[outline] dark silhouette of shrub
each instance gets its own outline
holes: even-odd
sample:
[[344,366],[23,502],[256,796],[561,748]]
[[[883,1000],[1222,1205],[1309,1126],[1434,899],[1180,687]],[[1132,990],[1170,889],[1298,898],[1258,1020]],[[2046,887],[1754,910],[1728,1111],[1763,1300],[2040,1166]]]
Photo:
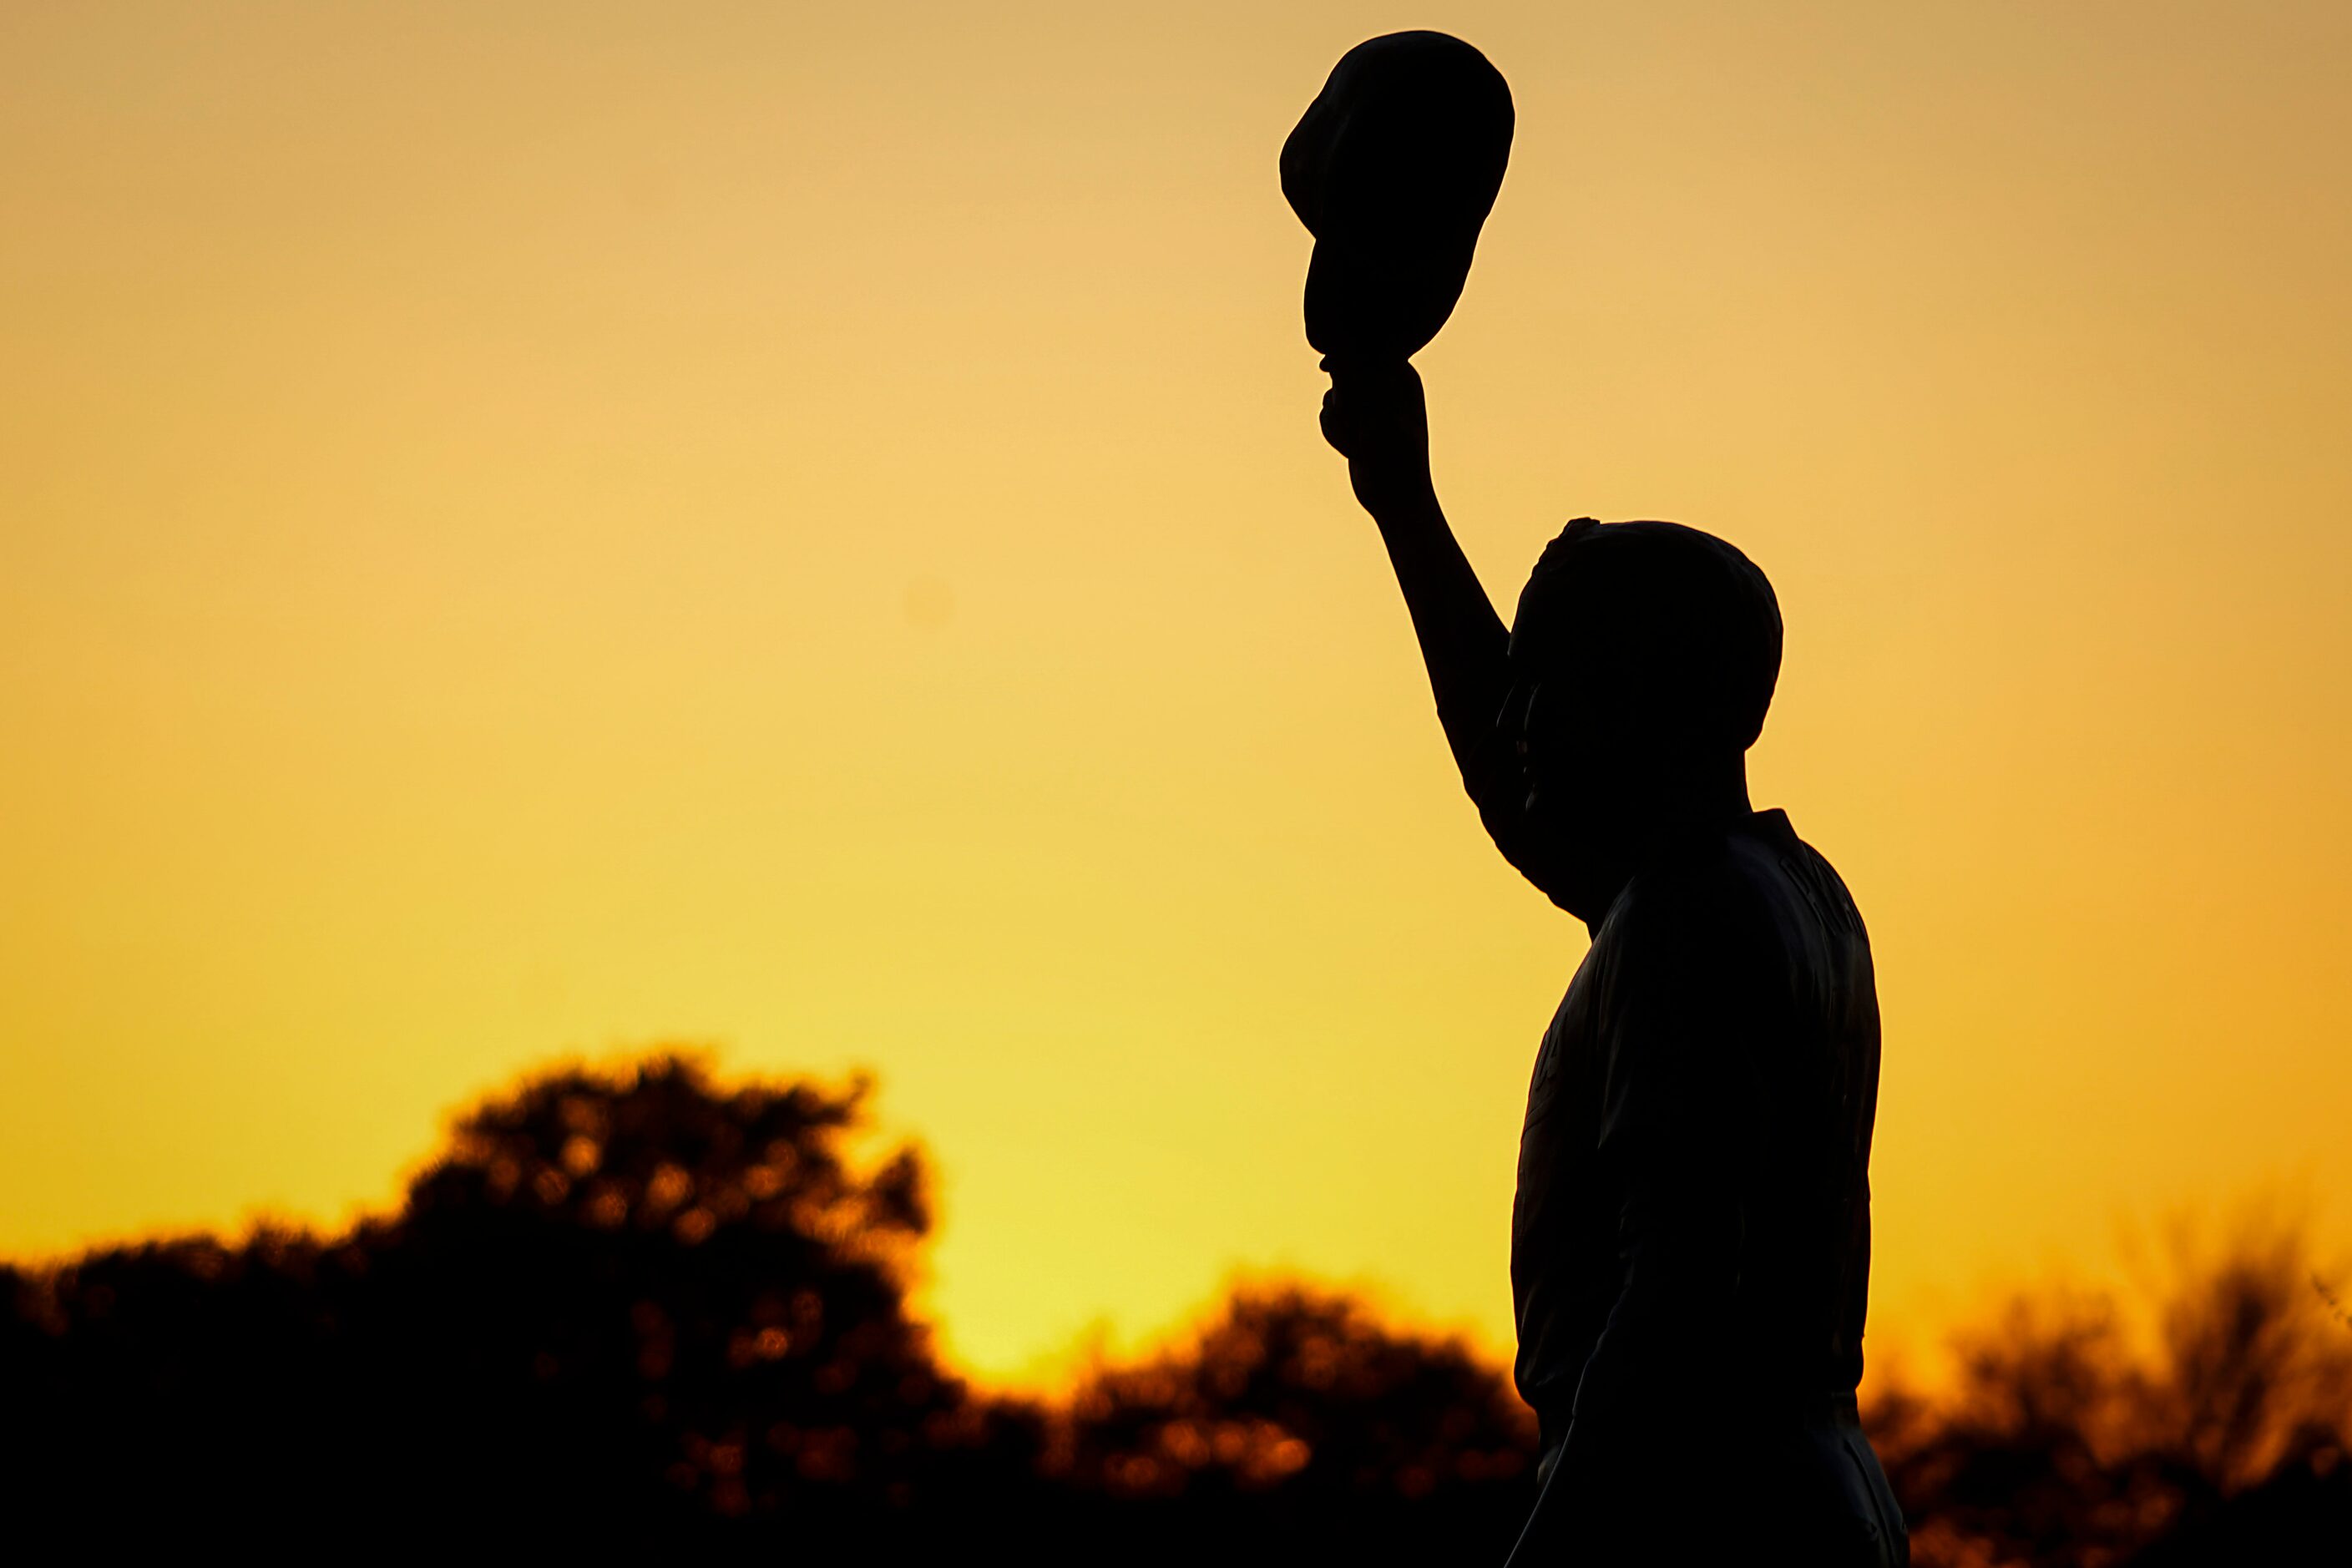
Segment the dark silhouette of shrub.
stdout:
[[1433,1339],[1384,1326],[1360,1300],[1292,1281],[1242,1284],[1189,1342],[1129,1365],[1098,1365],[1083,1377],[1055,1423],[1046,1471],[1100,1510],[1109,1504],[1114,1539],[1148,1541],[1150,1561],[1194,1561],[1210,1552],[1251,1562],[1502,1560],[1534,1499],[1535,1422],[1503,1374],[1456,1340]]
[[1171,1496],[1205,1489],[1247,1493],[1281,1486],[1296,1493],[1426,1498],[1453,1488],[1510,1481],[1529,1469],[1535,1438],[1533,1419],[1502,1376],[1458,1341],[1433,1341],[1385,1328],[1356,1298],[1294,1282],[1270,1281],[1240,1286],[1191,1342],[1135,1365],[1097,1367],[1080,1383],[1057,1433],[1050,1468],[1088,1487],[1117,1494]]
[[2177,1233],[2173,1278],[2155,1306],[2150,1344],[2137,1341],[2112,1295],[2051,1291],[2014,1298],[1991,1321],[1960,1339],[1957,1384],[1935,1399],[1898,1387],[1877,1398],[1867,1415],[1912,1528],[1914,1562],[1926,1568],[2029,1564],[2035,1568],[2095,1568],[2106,1564],[2352,1561],[2306,1554],[2328,1529],[2352,1541],[2352,1331],[2333,1311],[2304,1226],[2258,1210],[2241,1215],[2217,1247]]

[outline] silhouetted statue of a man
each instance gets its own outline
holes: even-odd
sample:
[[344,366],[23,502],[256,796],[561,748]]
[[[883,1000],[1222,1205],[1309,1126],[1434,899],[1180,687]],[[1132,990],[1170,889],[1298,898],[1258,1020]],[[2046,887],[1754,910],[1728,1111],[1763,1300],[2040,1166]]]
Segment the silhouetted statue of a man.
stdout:
[[1518,1334],[1516,1382],[1541,1421],[1540,1496],[1513,1563],[1776,1563],[1879,1568],[1908,1558],[1901,1516],[1855,1415],[1869,1257],[1868,1182],[1881,1037],[1864,922],[1837,875],[1778,812],[1751,810],[1744,769],[1778,678],[1782,630],[1771,586],[1742,552],[1712,535],[1669,522],[1571,523],[1544,550],[1507,632],[1454,540],[1433,491],[1422,381],[1405,361],[1335,359],[1321,424],[1386,542],[1425,659],[1444,731],[1485,826],[1510,864],[1591,931],[1591,944],[1537,1052],[1520,1148],[1511,1263]]

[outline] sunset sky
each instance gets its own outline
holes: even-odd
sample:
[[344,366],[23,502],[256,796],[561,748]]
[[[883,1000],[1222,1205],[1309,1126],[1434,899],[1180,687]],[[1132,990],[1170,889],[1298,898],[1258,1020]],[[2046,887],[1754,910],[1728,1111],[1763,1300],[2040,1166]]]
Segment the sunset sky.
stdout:
[[1298,325],[1307,240],[1276,188],[1277,146],[1345,47],[1402,26],[1458,32],[1505,71],[1519,112],[1512,165],[1457,315],[1424,354],[1441,495],[1498,603],[1566,518],[1672,517],[1726,535],[1772,576],[1790,627],[1780,693],[1750,776],[1843,870],[1874,931],[1886,1031],[1874,1179],[1874,1346],[1926,1340],[1990,1279],[2104,1267],[2116,1225],[2284,1181],[2315,1194],[2330,1238],[2352,1225],[2352,5],[2313,4],[1291,5],[167,4],[0,8],[0,1254],[34,1258],[152,1229],[383,1207],[460,1105],[551,1059],[698,1040],[732,1071],[877,1070],[885,1130],[925,1142],[943,1177],[927,1306],[956,1358],[992,1377],[1031,1377],[1092,1323],[1127,1338],[1177,1321],[1235,1268],[1291,1268],[1377,1287],[1402,1310],[1509,1345],[1507,1220],[1531,1053],[1586,939],[1494,855],[1453,774],[1389,567],[1314,419],[1324,384]]

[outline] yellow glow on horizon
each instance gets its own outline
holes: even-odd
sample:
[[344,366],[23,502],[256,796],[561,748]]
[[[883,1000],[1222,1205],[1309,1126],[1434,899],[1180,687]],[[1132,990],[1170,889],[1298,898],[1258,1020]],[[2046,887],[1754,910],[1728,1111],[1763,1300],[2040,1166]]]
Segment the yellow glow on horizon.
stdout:
[[329,1219],[385,1199],[455,1106],[558,1054],[701,1038],[742,1071],[878,1069],[884,1122],[927,1143],[945,1177],[929,1300],[966,1363],[1010,1375],[1102,1321],[1132,1335],[1189,1310],[1236,1265],[1376,1280],[1403,1307],[1507,1346],[1507,1210],[1528,1061],[1583,936],[1492,856],[1452,775],[1389,568],[1314,426],[1322,384],[1297,321],[1307,242],[1275,186],[1275,150],[1339,52],[1394,26],[1443,26],[1486,49],[1517,98],[1515,160],[1459,313],[1426,353],[1442,494],[1498,604],[1567,517],[1672,516],[1734,539],[1773,577],[1790,636],[1754,781],[1844,873],[1874,931],[1888,1035],[1877,1146],[1874,1341],[1902,1340],[1988,1273],[2105,1249],[2112,1219],[2284,1176],[2352,1188],[2347,882],[2352,882],[2352,14],[2340,5],[1990,5],[1943,15],[1851,3],[1782,7],[1267,6],[462,7],[12,7],[0,26],[0,1255],[278,1209]]

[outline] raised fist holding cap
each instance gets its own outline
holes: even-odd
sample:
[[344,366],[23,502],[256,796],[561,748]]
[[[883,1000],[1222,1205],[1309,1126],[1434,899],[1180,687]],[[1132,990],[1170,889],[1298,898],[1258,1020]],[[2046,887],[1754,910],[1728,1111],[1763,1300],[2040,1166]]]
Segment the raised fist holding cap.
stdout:
[[1406,362],[1437,334],[1462,295],[1480,229],[1500,190],[1516,120],[1509,91],[1499,71],[1473,46],[1442,32],[1407,31],[1371,38],[1343,56],[1281,149],[1283,194],[1315,238],[1304,294],[1305,332],[1333,377],[1320,421],[1327,441],[1349,458],[1356,496],[1375,516],[1410,507],[1428,488],[1426,419],[1419,377]]

